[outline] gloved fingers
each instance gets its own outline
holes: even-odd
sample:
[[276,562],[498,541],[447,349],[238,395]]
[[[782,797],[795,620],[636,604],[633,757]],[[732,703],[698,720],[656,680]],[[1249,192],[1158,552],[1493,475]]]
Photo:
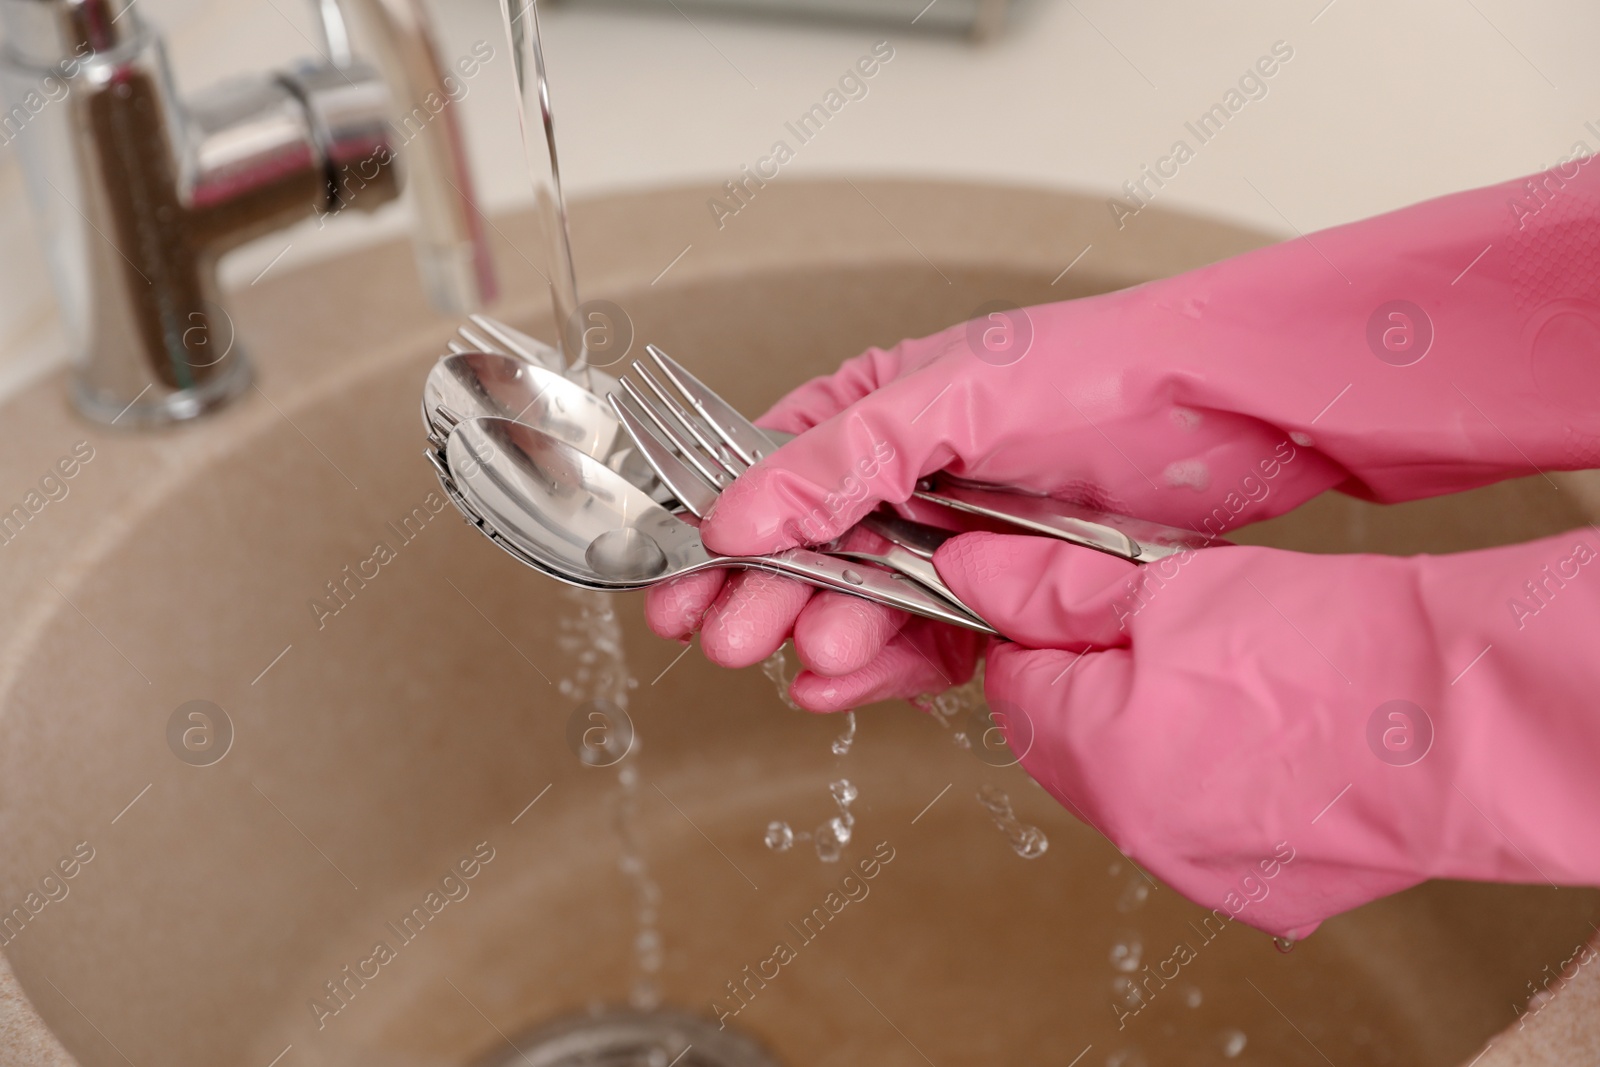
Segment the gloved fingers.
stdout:
[[959,397],[946,375],[932,369],[890,382],[795,439],[736,479],[721,495],[702,527],[705,541],[713,550],[732,555],[756,555],[799,545],[827,542],[851,527],[882,501],[901,502],[910,496],[918,480],[960,458],[951,441],[965,441],[972,435]]
[[705,615],[701,628],[701,647],[707,658],[717,665],[730,668],[740,668],[760,663],[778,649],[788,638],[796,619],[814,592],[813,587],[761,568],[749,568],[733,573]]
[[908,340],[890,349],[872,348],[845,362],[833,373],[810,380],[790,392],[756,421],[762,427],[798,434],[820,424],[878,389],[926,363],[930,357],[943,350],[942,346]]
[[887,643],[907,625],[911,616],[881,604],[843,593],[819,591],[803,609],[794,627],[794,638],[798,656],[804,668],[823,677],[839,677],[860,670],[880,654]]
[[958,597],[1005,636],[1028,648],[1086,649],[1125,646],[1130,642],[1129,622],[1151,593],[1150,582],[1160,580],[1163,567],[1175,577],[1178,556],[1144,567],[1101,552],[1083,548],[1050,537],[979,532],[956,536],[940,547],[933,560],[941,576]]
[[653,632],[665,640],[687,641],[701,626],[706,613],[722,590],[729,572],[720,569],[697,572],[652,586],[646,591],[645,614],[647,623]]
[[791,686],[791,696],[798,705],[813,712],[840,712],[887,699],[907,699],[927,693],[940,692],[971,678],[985,638],[978,633],[916,618],[886,643],[881,653],[862,668],[840,677],[826,677],[807,670],[801,673]]

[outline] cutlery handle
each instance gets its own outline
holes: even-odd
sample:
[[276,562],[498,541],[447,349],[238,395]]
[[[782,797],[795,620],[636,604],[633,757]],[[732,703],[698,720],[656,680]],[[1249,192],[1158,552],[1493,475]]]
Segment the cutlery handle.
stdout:
[[1073,544],[1111,554],[1136,563],[1147,564],[1174,554],[1225,543],[1196,532],[1073,505],[1055,499],[937,476],[920,483],[913,495],[918,499],[963,512],[1010,524],[1028,532],[1053,537]]
[[[1005,487],[956,480],[938,473],[920,482],[913,494],[916,499],[1007,524],[1029,533],[1051,537],[1144,564],[1187,550],[1228,543],[1186,530],[1075,506],[1054,499],[1009,490]],[[793,440],[796,435],[774,430],[751,429],[766,436],[775,447]]]
[[872,565],[835,558],[807,549],[792,549],[769,556],[729,558],[727,562],[744,566],[774,569],[819,587],[839,591],[888,605],[916,616],[932,619],[998,637],[998,632],[974,616],[924,589],[909,579]]

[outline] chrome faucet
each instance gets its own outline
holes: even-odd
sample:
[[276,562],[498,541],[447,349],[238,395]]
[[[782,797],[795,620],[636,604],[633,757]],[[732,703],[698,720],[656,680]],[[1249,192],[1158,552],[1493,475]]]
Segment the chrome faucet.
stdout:
[[[0,72],[7,112],[0,116],[0,134],[17,143],[75,362],[73,401],[88,418],[121,426],[148,426],[195,418],[250,388],[251,367],[236,339],[215,274],[219,257],[254,237],[351,207],[372,211],[409,187],[415,211],[418,263],[429,298],[444,311],[471,311],[494,297],[493,269],[447,81],[420,0],[312,0],[323,26],[326,54],[285,71],[224,82],[190,101],[179,99],[160,37],[140,18],[136,0],[0,0]],[[381,73],[352,56],[346,16],[377,50]]]

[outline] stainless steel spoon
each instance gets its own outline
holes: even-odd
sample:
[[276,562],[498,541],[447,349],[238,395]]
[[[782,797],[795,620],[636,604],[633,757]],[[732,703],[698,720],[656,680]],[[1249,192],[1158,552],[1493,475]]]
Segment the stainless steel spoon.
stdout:
[[[487,352],[460,352],[443,357],[430,372],[423,389],[423,420],[431,435],[441,442],[455,423],[481,416],[502,417],[528,423],[603,462],[658,499],[668,499],[648,464],[638,455],[607,404],[580,385],[551,370],[513,356]],[[442,423],[438,413],[442,408],[448,417]]]
[[542,431],[596,458],[606,459],[619,438],[620,425],[607,405],[586,389],[555,372],[511,356],[482,352],[469,352],[447,355],[436,364],[423,386],[424,422],[433,428],[438,409],[444,408],[457,422],[484,414],[537,424]]
[[488,417],[464,420],[450,432],[444,451],[448,470],[461,499],[496,542],[517,559],[570,584],[595,589],[637,589],[702,570],[729,567],[759,567],[817,585],[877,601],[912,614],[991,634],[995,631],[907,579],[878,568],[800,549],[759,557],[722,557],[707,551],[694,527],[673,515],[622,476],[580,450],[530,426],[509,419]]

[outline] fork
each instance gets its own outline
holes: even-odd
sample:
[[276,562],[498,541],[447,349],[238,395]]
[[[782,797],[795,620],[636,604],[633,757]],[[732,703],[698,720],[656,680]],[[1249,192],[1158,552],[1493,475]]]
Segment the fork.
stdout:
[[561,353],[557,349],[490,316],[476,314],[469,316],[469,322],[460,326],[448,346],[450,354],[485,352],[516,357],[558,373],[563,370]]
[[[750,466],[749,455],[760,452],[762,442],[771,447],[759,429],[750,424],[730,430],[727,436],[744,436],[748,446],[737,451],[728,440],[714,440],[720,436],[705,415],[688,412],[642,362],[635,362],[631,369],[655,398],[646,395],[629,377],[621,379],[622,396],[612,392],[607,398],[635,445],[685,509],[700,518],[708,512],[723,488]],[[930,559],[948,533],[875,512],[862,520],[862,526],[886,540],[888,548],[875,552],[847,548],[835,542],[817,549],[827,554],[880,566],[912,580],[978,622],[983,621],[946,586]],[[670,375],[650,345],[651,357]]]

